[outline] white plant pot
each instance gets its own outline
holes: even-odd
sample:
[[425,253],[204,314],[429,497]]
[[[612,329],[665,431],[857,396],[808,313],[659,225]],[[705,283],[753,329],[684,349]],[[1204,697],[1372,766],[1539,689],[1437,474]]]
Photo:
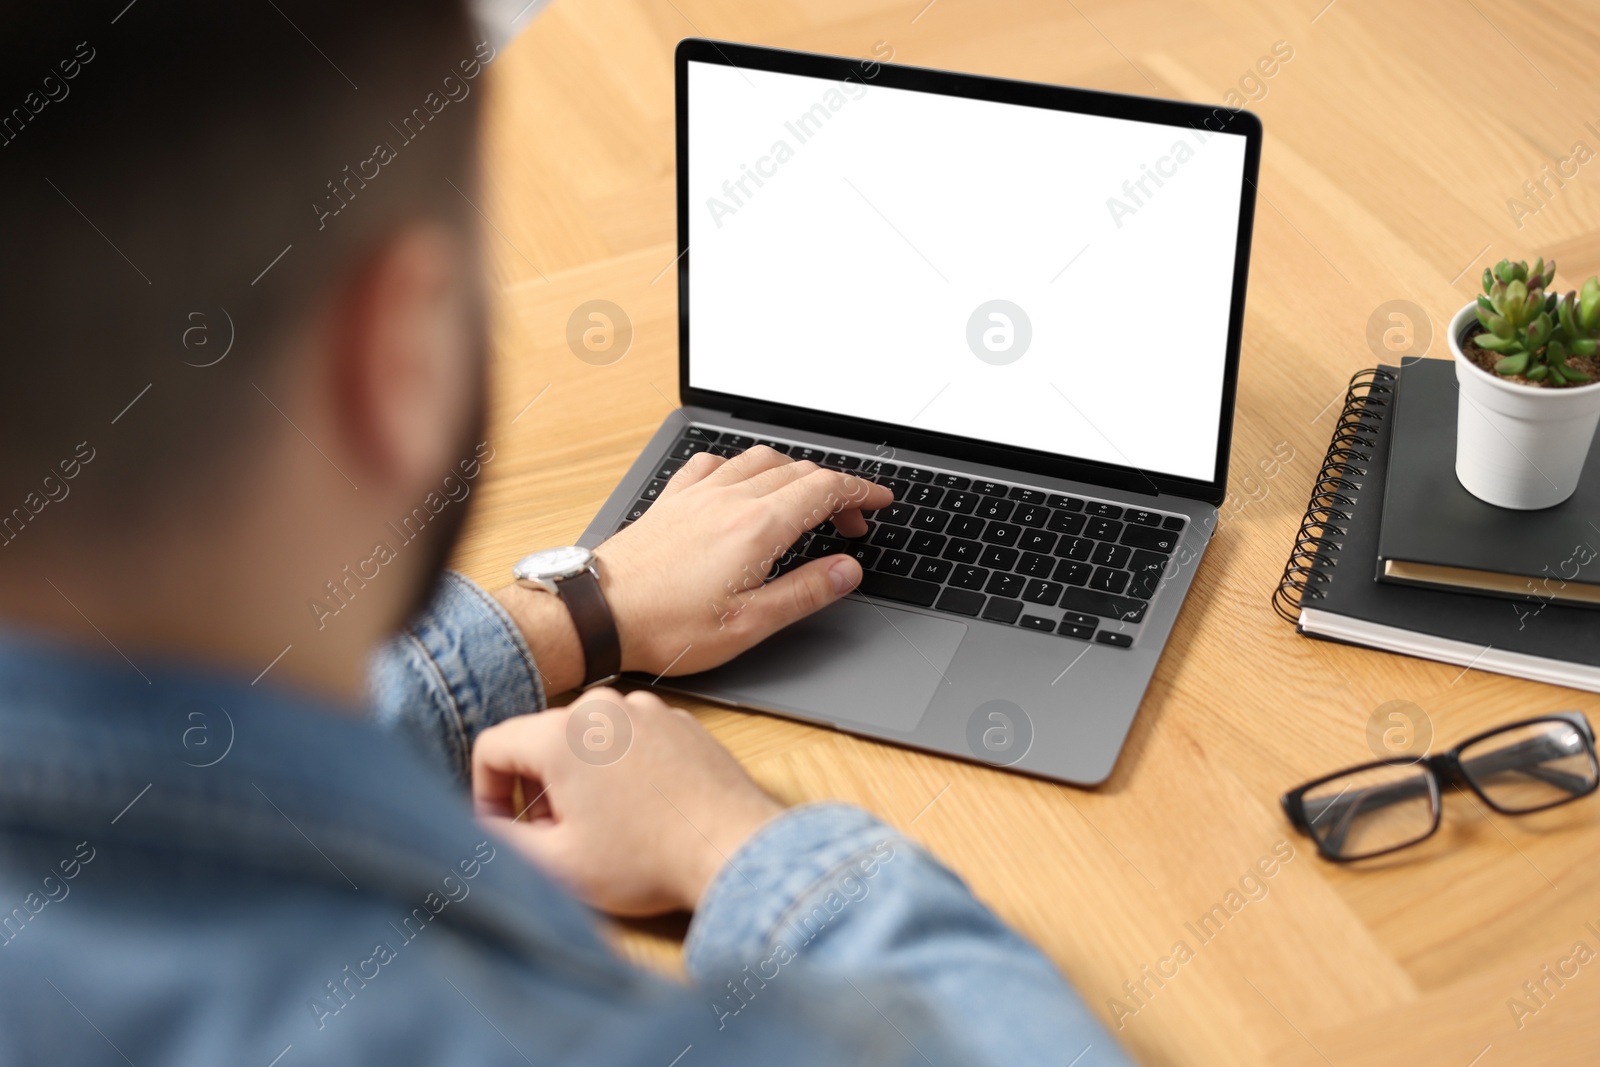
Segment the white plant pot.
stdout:
[[1527,386],[1480,368],[1464,355],[1459,344],[1463,333],[1476,319],[1476,302],[1467,304],[1450,322],[1449,339],[1459,388],[1456,469],[1457,478],[1470,493],[1488,503],[1509,509],[1532,510],[1551,507],[1568,499],[1576,490],[1600,415],[1600,382],[1577,387],[1549,388]]

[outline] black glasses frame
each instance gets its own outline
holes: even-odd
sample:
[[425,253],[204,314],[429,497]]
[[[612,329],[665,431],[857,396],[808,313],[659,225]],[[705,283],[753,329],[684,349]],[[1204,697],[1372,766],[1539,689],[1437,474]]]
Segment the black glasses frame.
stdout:
[[[1565,804],[1595,793],[1600,787],[1600,774],[1582,791],[1535,807],[1508,809],[1491,799],[1463,766],[1460,756],[1462,751],[1494,736],[1543,722],[1558,722],[1573,726],[1583,740],[1591,764],[1600,766],[1596,753],[1596,734],[1583,712],[1566,711],[1551,713],[1498,726],[1469,737],[1446,752],[1427,757],[1385,759],[1352,766],[1310,781],[1282,795],[1280,802],[1287,817],[1296,830],[1314,842],[1320,855],[1331,862],[1348,863],[1375,858],[1419,844],[1437,832],[1442,818],[1442,795],[1445,787],[1454,784],[1467,787],[1492,810],[1505,815],[1529,814]],[[1427,832],[1412,840],[1374,852],[1348,856],[1331,851],[1316,833],[1305,809],[1306,793],[1323,784],[1361,772],[1383,767],[1418,767],[1424,771],[1429,788],[1432,822]]]

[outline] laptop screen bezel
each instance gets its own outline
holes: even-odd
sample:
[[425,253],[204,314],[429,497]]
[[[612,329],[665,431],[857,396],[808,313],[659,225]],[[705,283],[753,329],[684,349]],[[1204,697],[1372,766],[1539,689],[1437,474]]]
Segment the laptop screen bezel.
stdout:
[[[1261,123],[1253,113],[1221,106],[1210,106],[693,38],[681,40],[675,52],[677,244],[679,335],[679,392],[681,404],[724,410],[738,417],[988,465],[1144,493],[1169,493],[1218,505],[1225,499],[1262,133]],[[848,78],[870,84],[922,92],[1161,124],[1186,129],[1242,135],[1246,140],[1215,464],[1212,479],[1195,479],[888,423],[691,386],[689,196],[688,77],[690,61],[841,81]]]

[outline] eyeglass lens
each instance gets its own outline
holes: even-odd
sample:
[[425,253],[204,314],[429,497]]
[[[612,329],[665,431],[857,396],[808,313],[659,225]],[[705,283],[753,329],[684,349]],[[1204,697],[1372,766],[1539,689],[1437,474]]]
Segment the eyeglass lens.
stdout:
[[1366,768],[1314,786],[1301,799],[1312,834],[1328,854],[1351,859],[1372,855],[1418,841],[1430,835],[1437,821],[1439,801],[1435,780],[1424,766],[1412,764]]
[[1593,752],[1576,726],[1566,722],[1553,720],[1526,724],[1492,735],[1462,749],[1459,754],[1462,770],[1476,787],[1495,805],[1506,812],[1528,811],[1544,807],[1593,791],[1598,773]]

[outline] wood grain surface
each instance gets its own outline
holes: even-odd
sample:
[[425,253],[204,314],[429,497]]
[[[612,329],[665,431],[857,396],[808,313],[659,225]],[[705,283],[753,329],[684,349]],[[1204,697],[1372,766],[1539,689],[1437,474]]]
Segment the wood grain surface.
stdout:
[[[704,706],[692,708],[763,784],[788,802],[834,797],[861,804],[927,845],[1054,959],[1140,1062],[1167,1064],[1593,1064],[1600,1049],[1600,961],[1572,962],[1577,941],[1600,954],[1600,799],[1524,819],[1495,816],[1460,794],[1446,797],[1444,826],[1433,840],[1371,870],[1336,869],[1288,831],[1276,796],[1313,775],[1372,757],[1368,722],[1390,700],[1419,705],[1441,746],[1500,721],[1562,707],[1600,713],[1600,697],[1485,673],[1299,638],[1268,605],[1351,372],[1421,347],[1472,294],[1483,267],[1499,257],[1556,256],[1564,288],[1600,269],[1600,22],[1593,1],[1135,0],[561,0],[492,64],[483,211],[493,291],[492,461],[457,565],[494,586],[523,551],[572,542],[676,399],[672,47],[691,34],[1131,93],[1250,106],[1266,125],[1230,487],[1222,521],[1111,781],[1096,791],[1061,787],[771,718]],[[569,316],[592,298],[623,307],[634,334],[624,357],[604,367],[578,360],[565,341]],[[667,922],[620,931],[623,951],[668,970],[676,965],[675,925]],[[1383,338],[1389,301],[1410,302],[1412,331]],[[1006,152],[994,145],[995,183],[1004,188]],[[1227,921],[1201,930],[1197,924],[1220,903]],[[1441,335],[1428,354],[1449,356]]]

